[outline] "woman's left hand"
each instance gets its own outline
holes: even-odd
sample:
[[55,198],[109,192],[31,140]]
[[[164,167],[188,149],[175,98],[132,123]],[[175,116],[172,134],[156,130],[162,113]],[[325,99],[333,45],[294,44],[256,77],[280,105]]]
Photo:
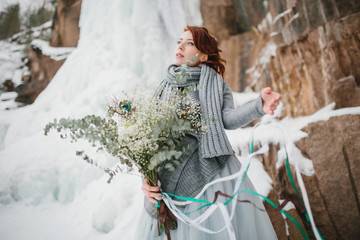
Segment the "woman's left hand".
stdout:
[[261,96],[263,105],[263,109],[264,113],[272,115],[274,114],[274,112],[279,104],[282,98],[280,94],[272,91],[271,87],[267,87],[263,89]]

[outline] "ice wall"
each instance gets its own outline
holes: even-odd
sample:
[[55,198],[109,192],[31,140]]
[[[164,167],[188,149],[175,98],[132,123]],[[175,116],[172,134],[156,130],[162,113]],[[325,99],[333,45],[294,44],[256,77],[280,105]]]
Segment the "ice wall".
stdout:
[[[33,105],[10,111],[0,111],[0,239],[130,239],[134,231],[137,214],[142,205],[141,181],[137,176],[122,175],[110,184],[105,183],[107,178],[102,171],[87,164],[74,155],[77,149],[91,149],[85,144],[72,144],[59,138],[58,134],[43,135],[43,129],[46,123],[60,117],[81,117],[87,114],[105,115],[106,97],[116,96],[123,91],[131,91],[134,87],[147,81],[157,82],[161,80],[166,67],[172,60],[176,39],[187,24],[202,25],[198,1],[102,0],[83,0],[80,23],[80,38],[77,49],[72,52],[46,89],[42,92]],[[106,156],[98,156],[105,161]]]

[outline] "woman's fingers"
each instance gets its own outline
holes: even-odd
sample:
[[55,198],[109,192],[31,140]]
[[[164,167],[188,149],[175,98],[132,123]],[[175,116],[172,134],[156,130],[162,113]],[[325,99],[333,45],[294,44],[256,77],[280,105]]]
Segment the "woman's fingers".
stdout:
[[160,199],[162,195],[158,193],[151,193],[150,191],[150,193],[146,195],[146,198],[151,202],[155,204],[158,204],[157,200],[155,200],[155,198],[159,198]]
[[144,193],[147,199],[151,202],[155,204],[159,203],[153,198],[161,198],[162,196],[162,194],[160,192],[159,194],[160,188],[159,186],[150,186],[146,180],[144,180],[142,186],[142,190]]
[[267,87],[263,89],[263,92],[267,94],[270,94],[272,91],[271,87]]
[[155,198],[161,199],[162,195],[161,193],[156,193],[150,192],[147,194],[145,194],[146,198],[151,202],[155,204],[157,204],[158,203],[156,199],[155,201]]
[[146,190],[152,192],[157,192],[161,189],[160,188],[159,186],[153,186],[149,185],[147,181],[145,180],[144,179],[142,186],[143,190]]
[[267,87],[262,90],[262,95],[261,95],[263,102],[263,111],[267,114],[273,115],[275,110],[276,110],[279,105],[282,98],[280,94],[276,92],[272,91],[271,87]]
[[160,193],[149,192],[147,196],[150,198],[161,198],[162,194]]

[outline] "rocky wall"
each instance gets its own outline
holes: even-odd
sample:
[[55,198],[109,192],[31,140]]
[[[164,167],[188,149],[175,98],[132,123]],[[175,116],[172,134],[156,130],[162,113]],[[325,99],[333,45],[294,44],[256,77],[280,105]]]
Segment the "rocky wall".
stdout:
[[61,60],[54,60],[49,56],[43,55],[41,50],[33,46],[29,47],[28,56],[29,60],[28,64],[31,74],[30,76],[27,76],[25,83],[20,85],[15,89],[18,94],[16,101],[21,102],[26,104],[30,104],[34,102],[36,98],[46,87],[59,69],[65,61],[65,59]]
[[[336,108],[360,106],[360,62],[359,58],[360,52],[360,1],[324,0],[314,0],[248,1],[246,5],[234,0],[222,1],[203,1],[201,6],[204,24],[217,38],[224,53],[224,57],[227,61],[225,79],[230,85],[234,91],[243,91],[248,87],[258,91],[265,86],[269,86],[283,94],[283,101],[287,107],[283,115],[294,117],[311,114],[328,104],[336,101]],[[250,14],[255,9],[260,9],[258,14]],[[249,14],[238,14],[246,12]],[[241,22],[243,27],[239,27]]]
[[360,106],[360,60],[358,56],[360,56],[360,13],[356,13],[341,19],[331,21],[322,26],[316,28],[289,45],[283,45],[276,48],[276,54],[269,59],[268,63],[264,65],[259,65],[256,61],[254,67],[258,72],[259,78],[251,72],[247,75],[250,78],[256,78],[255,90],[258,90],[266,85],[270,85],[276,90],[283,94],[283,100],[286,106],[285,115],[294,117],[313,114],[313,113],[332,102],[336,102],[336,108]]
[[76,47],[79,39],[80,30],[78,25],[80,16],[81,4],[82,0],[58,0],[56,9],[53,20],[52,31],[52,37],[50,42],[50,46],[57,47]]
[[[310,115],[332,102],[336,102],[335,109],[360,106],[360,0],[251,0],[247,1],[235,0],[212,1],[201,0],[201,8],[204,24],[219,41],[224,57],[227,61],[225,79],[230,85],[233,91],[257,91],[268,85],[283,95],[284,108],[281,117],[298,117]],[[360,205],[359,201],[360,151],[360,115],[344,115],[323,121],[310,124],[302,130],[309,135],[296,143],[303,155],[313,161],[315,174],[311,176],[303,176],[316,224],[325,239],[360,239]],[[306,220],[305,211],[289,181],[285,166],[276,167],[278,146],[272,145],[269,155],[263,156],[263,166],[273,181],[273,188],[269,195],[270,199],[276,202],[287,199],[295,204],[295,209],[288,210],[313,239],[311,227]],[[266,204],[267,209],[279,239],[302,239],[300,232],[288,219],[290,237],[287,236],[283,216]],[[295,174],[291,165],[291,171]]]
[[[58,60],[51,59],[51,56],[44,55],[40,49],[34,46],[30,46],[28,53],[29,62],[28,63],[31,75],[23,77],[24,83],[18,86],[16,91],[19,94],[15,101],[27,104],[33,103],[39,94],[45,89],[65,60],[66,59]],[[58,0],[56,10],[54,14],[52,27],[51,38],[49,45],[52,47],[76,47],[79,39],[79,28],[78,24],[80,16],[81,4],[81,0]]]
[[359,239],[360,237],[360,168],[360,115],[342,115],[344,116],[330,118],[328,121],[322,121],[310,124],[303,129],[309,136],[300,140],[296,144],[298,148],[302,150],[303,154],[312,160],[316,174],[308,177],[304,177],[304,181],[306,185],[315,220],[321,233],[323,233],[325,239]]

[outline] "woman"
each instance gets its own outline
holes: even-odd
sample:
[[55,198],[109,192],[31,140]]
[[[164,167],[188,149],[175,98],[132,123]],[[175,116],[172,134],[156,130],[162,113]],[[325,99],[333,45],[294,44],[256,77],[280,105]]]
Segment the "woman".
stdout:
[[[206,28],[191,26],[187,26],[179,40],[174,54],[175,63],[168,68],[167,76],[160,86],[160,95],[163,99],[167,92],[177,91],[191,87],[193,99],[200,105],[204,118],[213,120],[208,122],[207,131],[203,134],[189,134],[185,139],[182,145],[191,147],[182,155],[183,162],[172,172],[160,171],[158,175],[161,180],[161,187],[162,191],[180,196],[195,197],[207,183],[213,180],[236,173],[240,168],[239,160],[235,156],[225,133],[224,129],[233,129],[238,128],[265,114],[273,114],[281,99],[280,95],[269,88],[265,88],[257,99],[238,108],[234,108],[231,89],[222,78],[225,72],[224,61],[220,56],[217,41],[208,32]],[[238,200],[250,200],[253,204],[238,202],[232,223],[237,239],[273,239],[277,238],[267,213],[258,209],[265,209],[259,197],[249,194],[238,194]],[[158,236],[157,222],[155,212],[156,197],[161,197],[160,187],[152,187],[144,180],[142,188],[145,195],[144,210],[140,217],[141,230],[137,232],[136,239],[167,239],[165,232]],[[230,239],[226,230],[216,234],[205,233],[178,220],[177,229],[170,231],[172,239],[196,240],[203,239]],[[234,180],[211,185],[200,198],[214,201],[215,192],[219,190],[224,193],[232,194],[234,190]],[[220,211],[215,211],[202,225],[214,231],[221,229],[224,225],[224,221]],[[202,213],[204,209],[196,211],[202,204],[194,203],[183,208],[184,212],[195,212],[189,216],[193,218]],[[189,66],[186,71],[187,80],[181,83],[176,81],[175,74],[180,71],[182,63]],[[247,177],[241,186],[240,190],[254,190],[252,183]],[[229,211],[232,203],[227,206]],[[224,201],[224,198],[218,200]]]

